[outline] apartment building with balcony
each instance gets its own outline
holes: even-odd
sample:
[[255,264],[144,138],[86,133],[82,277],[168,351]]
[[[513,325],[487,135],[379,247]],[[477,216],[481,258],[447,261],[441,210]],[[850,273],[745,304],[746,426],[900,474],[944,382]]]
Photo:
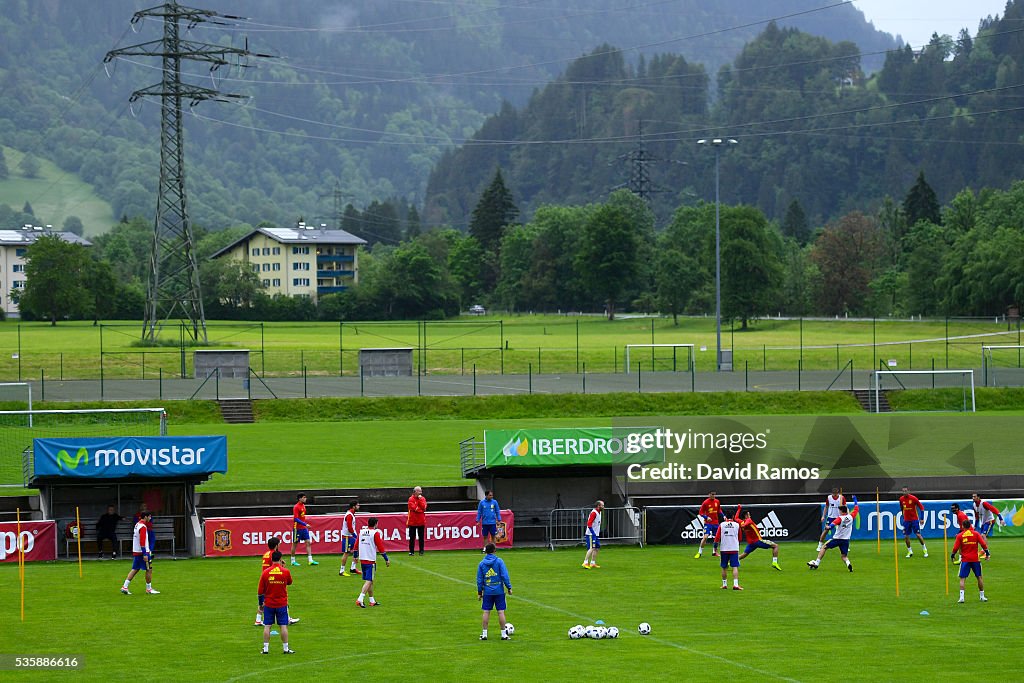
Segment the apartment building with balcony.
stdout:
[[258,228],[213,254],[210,258],[226,258],[244,263],[259,277],[266,292],[272,296],[276,294],[311,298],[315,302],[320,296],[344,291],[358,282],[358,247],[367,242],[347,231],[328,229],[324,226],[315,227],[300,223],[294,228]]

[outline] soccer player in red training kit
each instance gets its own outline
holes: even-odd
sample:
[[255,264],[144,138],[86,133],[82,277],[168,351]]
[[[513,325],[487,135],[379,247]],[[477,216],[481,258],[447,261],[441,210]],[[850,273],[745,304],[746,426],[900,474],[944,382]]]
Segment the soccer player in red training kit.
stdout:
[[772,549],[772,567],[777,570],[781,571],[778,561],[779,545],[771,541],[765,541],[762,537],[759,529],[756,523],[752,518],[750,512],[746,512],[741,520],[739,517],[741,506],[737,506],[737,510],[736,517],[745,536],[747,544],[742,554],[739,555],[738,559],[743,560],[755,550],[759,548],[768,549]]
[[596,561],[597,556],[600,549],[600,534],[602,518],[602,512],[604,508],[604,501],[598,500],[588,517],[585,530],[585,541],[587,549],[582,567],[586,569],[600,568]]
[[[355,514],[359,509],[359,501],[353,501],[348,504],[348,509],[343,519],[341,535],[342,535],[342,548],[341,567],[339,571],[339,575],[345,577],[355,574],[356,568],[356,561],[358,557],[358,549],[357,545],[358,539],[355,520]],[[346,572],[346,562],[350,555],[352,556],[351,567]]]
[[968,524],[970,524],[968,515],[961,510],[958,504],[954,503],[950,507],[951,513],[955,516],[958,528],[962,530],[966,529]]
[[[694,559],[700,559],[706,540],[715,538],[721,518],[721,502],[715,497],[716,493],[712,490],[707,498],[703,501],[698,512],[698,517],[704,521],[704,534],[701,538],[700,545]],[[713,556],[717,556],[718,552],[718,544],[715,540],[713,543]]]
[[292,578],[289,571],[282,562],[282,554],[275,550],[272,555],[272,565],[262,572],[258,587],[258,594],[263,600],[264,609],[263,620],[264,625],[262,654],[269,654],[269,641],[271,633],[271,627],[276,623],[280,628],[284,654],[295,654],[288,646],[288,623],[289,625],[287,586],[292,584]]
[[1006,526],[1001,514],[997,508],[986,501],[983,501],[978,493],[973,493],[972,498],[975,515],[975,519],[977,523],[977,530],[987,538],[990,535],[995,519],[998,519],[1000,526]]
[[[267,540],[268,550],[262,556],[261,576],[273,563],[272,556],[279,546],[280,542],[280,538],[275,536]],[[258,595],[259,606],[254,625],[259,626],[263,626],[263,608],[264,604],[263,599],[264,595]],[[301,619],[289,617],[289,624],[294,624]]]
[[146,594],[160,594],[157,590],[153,589],[152,584],[151,547],[149,543],[149,532],[147,523],[150,521],[152,514],[148,509],[139,513],[139,519],[133,530],[133,562],[132,567],[121,589],[121,594],[130,595],[129,584],[139,570],[145,570]]
[[960,593],[958,603],[964,603],[964,597],[965,581],[972,571],[976,575],[979,591],[980,600],[986,603],[982,573],[982,568],[978,553],[979,544],[985,552],[985,561],[991,557],[984,535],[973,529],[970,521],[966,521],[964,530],[957,535],[951,555],[951,559],[955,562],[957,552],[960,551],[961,561],[959,576]]
[[320,564],[312,558],[311,543],[309,532],[309,525],[306,520],[306,508],[305,503],[308,497],[303,493],[297,494],[297,502],[293,508],[293,526],[291,550],[291,566],[299,566],[299,563],[295,561],[295,550],[298,541],[305,541],[309,565],[315,566]]
[[828,550],[836,547],[840,548],[841,556],[849,571],[853,573],[853,568],[848,556],[850,539],[852,535],[854,520],[860,511],[857,498],[853,495],[854,508],[850,513],[846,505],[839,506],[840,516],[833,520],[831,524],[836,527],[832,537],[818,553],[817,558],[807,563],[808,567],[813,570],[818,569],[821,560]]
[[743,591],[738,580],[740,566],[738,557],[739,551],[740,524],[734,519],[726,518],[718,527],[714,538],[716,546],[721,542],[721,558],[720,563],[722,571],[722,589],[727,589],[727,569],[730,565],[733,569],[733,590]]
[[378,552],[383,556],[386,566],[390,566],[389,559],[384,547],[382,532],[377,529],[378,519],[372,516],[360,532],[359,539],[359,555],[364,583],[360,594],[356,601],[356,605],[361,608],[365,608],[364,598],[368,596],[370,605],[375,607],[381,604],[374,599],[374,583],[376,564],[376,557]]
[[910,538],[911,534],[916,535],[921,544],[924,557],[929,557],[926,545],[920,530],[920,522],[918,511],[924,512],[923,504],[917,497],[910,493],[908,487],[904,486],[899,501],[903,518],[903,533],[907,549],[907,559],[913,556]]

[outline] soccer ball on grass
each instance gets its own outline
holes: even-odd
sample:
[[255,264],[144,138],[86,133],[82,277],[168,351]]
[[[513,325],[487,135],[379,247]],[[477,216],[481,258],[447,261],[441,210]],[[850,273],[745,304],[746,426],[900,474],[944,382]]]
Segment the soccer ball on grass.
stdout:
[[607,636],[605,637],[612,639],[618,638],[619,634],[619,629],[613,626],[608,628]]
[[505,633],[510,636],[514,634],[515,630],[515,627],[510,623],[506,623],[505,629]]
[[638,632],[642,635],[646,635],[650,634],[651,630],[651,626],[648,622],[644,622],[639,624],[638,628]]

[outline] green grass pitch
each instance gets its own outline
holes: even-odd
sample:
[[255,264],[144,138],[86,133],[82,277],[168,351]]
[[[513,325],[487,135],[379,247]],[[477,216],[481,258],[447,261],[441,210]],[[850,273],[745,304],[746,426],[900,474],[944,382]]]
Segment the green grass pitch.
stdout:
[[[592,680],[648,680],[811,681],[834,677],[862,680],[920,680],[962,676],[964,651],[977,653],[976,663],[990,680],[1013,680],[1020,676],[1015,652],[1024,602],[1017,580],[1024,569],[1024,541],[997,539],[985,571],[989,603],[979,603],[975,584],[968,582],[967,603],[958,606],[955,567],[950,565],[950,593],[946,596],[942,541],[932,541],[930,558],[899,556],[900,598],[895,595],[892,543],[855,542],[850,551],[855,573],[848,573],[833,549],[814,573],[804,565],[813,555],[812,544],[782,543],[780,572],[772,571],[768,551],[758,551],[742,563],[741,579],[745,592],[721,591],[717,558],[693,559],[693,547],[605,547],[600,556],[601,570],[581,570],[582,549],[556,551],[521,549],[504,552],[514,588],[507,614],[517,631],[512,642],[479,639],[480,613],[473,585],[479,552],[437,552],[415,557],[396,552],[391,568],[379,568],[377,590],[381,608],[360,610],[354,604],[361,580],[338,577],[338,556],[319,556],[320,566],[294,568],[290,611],[302,621],[291,627],[290,644],[297,656],[282,657],[280,638],[272,637],[270,655],[259,655],[263,630],[253,626],[259,558],[172,561],[157,557],[153,581],[161,596],[145,595],[141,576],[135,580],[131,597],[117,591],[130,565],[127,561],[87,562],[81,580],[75,563],[31,564],[26,567],[26,620],[20,622],[17,566],[0,566],[0,616],[4,624],[3,653],[31,655],[74,654],[84,658],[84,668],[72,674],[0,671],[0,679],[106,681],[120,674],[154,681],[331,680],[393,680],[410,676],[420,681],[481,679],[567,681]],[[567,628],[600,620],[622,629],[618,641],[568,640]],[[641,620],[653,625],[649,637],[636,634]]]

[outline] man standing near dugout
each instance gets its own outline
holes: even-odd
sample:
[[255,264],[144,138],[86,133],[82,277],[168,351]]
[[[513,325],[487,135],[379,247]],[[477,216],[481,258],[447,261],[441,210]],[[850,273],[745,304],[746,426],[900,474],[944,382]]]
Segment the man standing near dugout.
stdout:
[[493,491],[487,490],[484,498],[479,502],[476,519],[476,522],[481,525],[481,532],[485,543],[484,551],[485,553],[487,544],[497,544],[497,526],[501,521],[500,506],[493,496]]
[[428,504],[422,493],[421,486],[415,486],[408,502],[407,530],[409,541],[409,556],[414,554],[416,537],[419,536],[419,554],[424,555],[425,533],[426,520],[425,515]]

